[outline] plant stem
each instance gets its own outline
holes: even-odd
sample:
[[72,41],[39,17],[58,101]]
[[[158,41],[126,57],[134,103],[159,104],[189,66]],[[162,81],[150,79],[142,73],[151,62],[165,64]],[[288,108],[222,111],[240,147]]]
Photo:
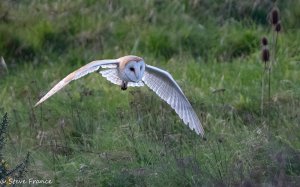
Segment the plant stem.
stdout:
[[263,119],[264,113],[264,88],[265,90],[264,85],[265,73],[267,66],[265,62],[264,65],[264,66],[261,77],[262,78],[261,82],[262,80],[261,89],[261,117],[262,115],[261,119]]
[[275,65],[276,57],[276,48],[277,42],[278,32],[277,32],[273,30],[272,35],[272,47],[271,56],[271,60],[268,67],[268,122],[270,125],[270,118],[271,102],[271,73],[272,65]]

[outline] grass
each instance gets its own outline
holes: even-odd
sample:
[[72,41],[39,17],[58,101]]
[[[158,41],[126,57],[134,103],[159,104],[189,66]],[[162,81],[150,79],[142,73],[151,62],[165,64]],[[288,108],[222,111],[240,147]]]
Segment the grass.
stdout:
[[[300,79],[299,74],[299,35],[297,18],[300,4],[292,1],[278,2],[284,31],[279,36],[277,46],[277,64],[273,67],[271,101],[270,107],[263,109],[270,113],[270,123],[267,116],[262,116],[260,111],[261,83],[260,38],[268,34],[270,30],[266,17],[272,6],[271,2],[264,1],[257,5],[240,1],[212,2],[184,1],[92,1],[75,0],[77,1],[24,1],[20,2],[4,1],[0,3],[0,52],[8,65],[9,73],[0,72],[0,112],[9,114],[8,140],[4,154],[12,166],[16,158],[23,159],[29,150],[32,158],[25,178],[51,179],[53,186],[174,186],[250,185],[295,186],[300,183],[299,148]],[[72,83],[38,108],[32,108],[36,101],[64,76],[86,63],[95,59],[114,58],[127,54],[135,54],[143,57],[147,63],[168,70],[178,82],[204,125],[206,140],[202,139],[189,129],[168,106],[147,88],[129,88],[125,93],[95,73]]]

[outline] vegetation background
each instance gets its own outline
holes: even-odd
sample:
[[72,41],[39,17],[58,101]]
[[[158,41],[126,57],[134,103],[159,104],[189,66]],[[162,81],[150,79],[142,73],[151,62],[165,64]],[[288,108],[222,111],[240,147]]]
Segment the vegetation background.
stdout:
[[[7,69],[2,68],[0,72],[0,114],[8,113],[9,122],[4,155],[9,166],[14,167],[17,161],[22,160],[28,151],[31,153],[29,167],[25,178],[52,179],[52,186],[259,186],[296,186],[300,184],[300,28],[300,1],[292,0],[279,1],[275,4],[269,0],[254,0],[250,1],[236,0],[147,0],[143,1],[127,0],[55,0],[51,1],[29,0],[0,0],[0,53],[7,65]],[[182,122],[171,108],[147,88],[130,88],[124,92],[94,73],[71,84],[37,108],[32,107],[51,87],[70,72],[95,59],[117,58],[128,54],[142,56],[148,64],[157,66],[170,72],[182,88],[203,123],[206,134],[205,139],[200,138]],[[275,5],[279,8],[282,28],[278,36],[275,59],[276,63],[272,68],[271,91],[271,102],[262,101],[261,95],[264,66],[261,60],[261,48],[260,39],[264,36],[268,37],[270,46],[274,46],[272,42],[273,29],[268,20],[269,13]],[[264,105],[264,114],[261,109],[261,101]]]

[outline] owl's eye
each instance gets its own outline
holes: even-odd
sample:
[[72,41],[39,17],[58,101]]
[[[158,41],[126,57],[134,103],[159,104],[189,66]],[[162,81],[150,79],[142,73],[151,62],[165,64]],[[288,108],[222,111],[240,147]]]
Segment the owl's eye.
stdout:
[[128,68],[130,69],[130,71],[134,72],[135,71],[133,67]]

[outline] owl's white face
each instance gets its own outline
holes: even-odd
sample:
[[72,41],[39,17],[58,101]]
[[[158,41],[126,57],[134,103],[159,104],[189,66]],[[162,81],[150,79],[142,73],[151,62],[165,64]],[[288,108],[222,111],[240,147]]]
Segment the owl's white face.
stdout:
[[129,80],[131,82],[137,82],[141,81],[144,74],[145,68],[145,64],[143,60],[139,61],[129,61],[125,66],[125,67],[124,71],[126,76]]

